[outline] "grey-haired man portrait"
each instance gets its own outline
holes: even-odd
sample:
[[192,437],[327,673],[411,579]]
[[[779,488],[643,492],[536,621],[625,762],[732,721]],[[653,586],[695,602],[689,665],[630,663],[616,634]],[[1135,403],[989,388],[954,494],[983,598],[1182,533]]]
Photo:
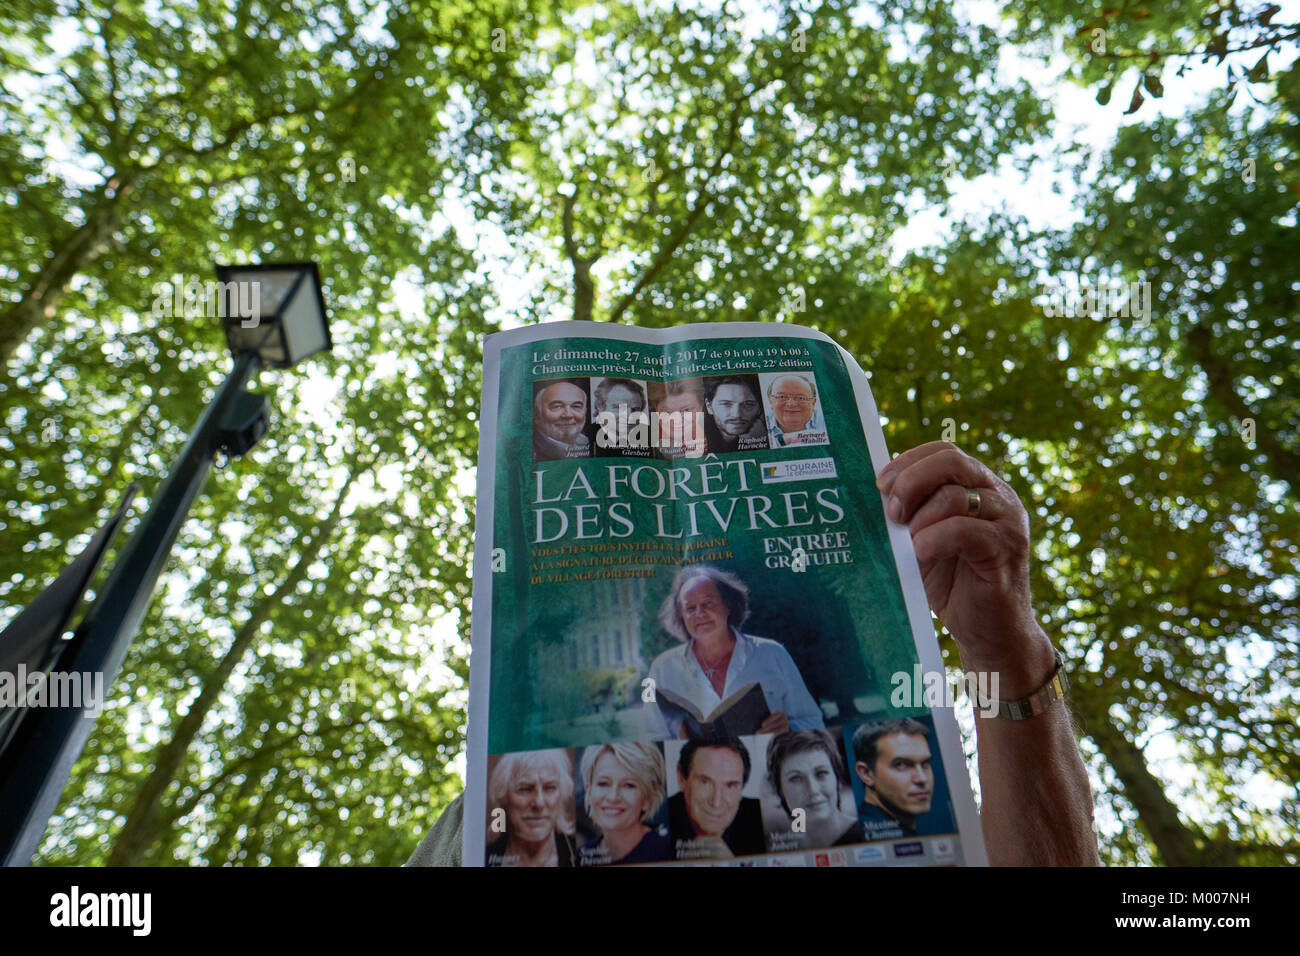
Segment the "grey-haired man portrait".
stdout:
[[817,401],[817,391],[811,374],[788,373],[774,376],[769,379],[765,394],[771,411],[767,417],[767,426],[770,443],[774,447],[802,444],[821,444],[826,442],[825,428]]
[[552,380],[534,383],[533,422],[533,461],[561,460],[570,458],[591,457],[591,442],[585,431],[587,427],[589,403],[585,382],[577,379]]

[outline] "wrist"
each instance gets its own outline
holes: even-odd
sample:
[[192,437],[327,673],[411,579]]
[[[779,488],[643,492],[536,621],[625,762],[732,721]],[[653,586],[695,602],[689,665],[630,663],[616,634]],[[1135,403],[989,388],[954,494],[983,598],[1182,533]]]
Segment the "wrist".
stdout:
[[1056,651],[1046,633],[1035,624],[1032,630],[1009,636],[992,652],[969,652],[959,647],[963,670],[997,675],[997,697],[1004,699],[1016,699],[1034,692],[1050,680],[1056,669]]

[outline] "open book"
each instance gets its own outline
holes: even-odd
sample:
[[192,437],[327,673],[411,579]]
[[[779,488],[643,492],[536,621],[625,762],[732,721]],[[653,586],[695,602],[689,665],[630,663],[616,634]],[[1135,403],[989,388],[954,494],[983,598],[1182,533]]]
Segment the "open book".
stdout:
[[717,739],[721,737],[736,737],[754,734],[770,713],[765,697],[758,683],[754,682],[745,685],[723,700],[707,714],[703,714],[696,704],[665,688],[656,687],[654,700],[668,721],[683,720],[691,737],[705,739]]

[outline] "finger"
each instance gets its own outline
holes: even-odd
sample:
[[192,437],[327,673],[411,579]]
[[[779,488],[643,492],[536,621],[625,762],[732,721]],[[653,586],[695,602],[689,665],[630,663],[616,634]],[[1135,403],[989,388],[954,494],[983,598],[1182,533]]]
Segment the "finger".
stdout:
[[956,557],[961,558],[974,568],[999,564],[1004,561],[1006,548],[1003,536],[993,523],[981,519],[965,517],[951,517],[923,529],[912,536],[914,550],[923,572],[929,566],[937,562]]
[[900,453],[883,467],[878,478],[884,480],[890,476],[895,476],[902,470],[929,456],[944,450],[957,448],[952,443],[944,441],[933,441],[916,447]]
[[998,489],[979,488],[980,502],[978,515],[971,515],[967,487],[951,484],[938,488],[917,510],[907,523],[912,534],[950,517],[976,517],[988,521],[995,521],[1007,513],[1006,506],[1002,501]]
[[886,512],[892,521],[906,523],[920,506],[943,485],[952,484],[967,488],[992,489],[998,485],[996,477],[983,464],[952,446],[923,458],[901,471],[890,489]]

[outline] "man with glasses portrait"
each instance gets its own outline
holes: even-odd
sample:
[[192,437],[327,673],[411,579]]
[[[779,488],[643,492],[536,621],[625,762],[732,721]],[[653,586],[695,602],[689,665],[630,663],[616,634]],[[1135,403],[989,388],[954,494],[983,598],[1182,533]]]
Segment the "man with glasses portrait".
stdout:
[[781,447],[800,444],[825,444],[827,439],[818,404],[815,385],[810,376],[799,374],[784,374],[771,378],[766,393],[770,410],[766,420],[771,447]]

